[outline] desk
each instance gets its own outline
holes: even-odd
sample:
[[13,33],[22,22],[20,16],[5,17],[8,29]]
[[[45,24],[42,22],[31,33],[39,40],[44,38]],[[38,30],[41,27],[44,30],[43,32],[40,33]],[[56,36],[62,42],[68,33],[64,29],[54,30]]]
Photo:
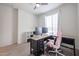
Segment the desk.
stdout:
[[31,39],[30,44],[30,53],[36,55],[37,56],[42,54],[43,52],[44,54],[44,40],[52,38],[52,35],[44,34],[42,35],[36,35],[32,37],[28,38]]
[[[48,39],[53,39],[54,36],[45,34],[46,35],[35,35],[35,36],[28,39],[31,39],[30,46],[30,53],[32,53],[32,48],[34,50],[33,54],[35,55],[39,55],[43,53],[44,53],[44,41]],[[62,37],[62,43],[67,43],[65,44],[74,45],[72,46],[74,47],[69,49],[73,49],[74,55],[75,56],[76,55],[75,48],[75,39],[72,38]],[[61,46],[69,48],[70,47],[65,46],[61,44]]]

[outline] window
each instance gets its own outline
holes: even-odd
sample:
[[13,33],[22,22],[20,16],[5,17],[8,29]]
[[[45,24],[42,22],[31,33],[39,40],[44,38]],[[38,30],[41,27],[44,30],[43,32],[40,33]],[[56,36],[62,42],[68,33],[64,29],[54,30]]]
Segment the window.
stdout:
[[45,16],[45,25],[48,29],[48,33],[52,34],[53,32],[53,35],[57,35],[58,25],[58,13],[56,13],[54,14],[49,16]]

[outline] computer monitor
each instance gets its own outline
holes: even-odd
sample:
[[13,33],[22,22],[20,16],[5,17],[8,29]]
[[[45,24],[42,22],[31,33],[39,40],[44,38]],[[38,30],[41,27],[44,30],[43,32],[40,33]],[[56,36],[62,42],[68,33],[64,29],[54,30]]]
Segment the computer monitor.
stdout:
[[33,34],[37,35],[41,35],[42,33],[42,27],[36,27],[35,29],[35,33]]
[[46,27],[42,27],[42,33],[48,33],[48,28]]

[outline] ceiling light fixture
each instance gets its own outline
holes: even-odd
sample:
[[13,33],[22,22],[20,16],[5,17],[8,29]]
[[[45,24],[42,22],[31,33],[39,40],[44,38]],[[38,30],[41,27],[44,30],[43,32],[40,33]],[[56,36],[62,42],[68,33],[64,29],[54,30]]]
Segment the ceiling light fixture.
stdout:
[[40,7],[40,4],[36,3],[36,7]]
[[47,5],[49,4],[47,3],[35,3],[34,10],[40,7],[40,6]]

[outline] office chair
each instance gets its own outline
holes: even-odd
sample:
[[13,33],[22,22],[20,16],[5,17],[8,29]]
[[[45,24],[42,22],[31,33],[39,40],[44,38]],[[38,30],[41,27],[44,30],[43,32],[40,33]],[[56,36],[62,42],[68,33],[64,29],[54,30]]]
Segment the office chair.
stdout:
[[49,47],[54,49],[54,51],[50,50],[49,49],[48,53],[51,52],[55,52],[57,57],[57,54],[64,56],[64,54],[60,53],[59,50],[61,44],[62,38],[62,34],[63,33],[59,32],[58,31],[56,41],[54,45],[54,41],[49,40],[49,43],[48,41],[47,46],[49,46]]

